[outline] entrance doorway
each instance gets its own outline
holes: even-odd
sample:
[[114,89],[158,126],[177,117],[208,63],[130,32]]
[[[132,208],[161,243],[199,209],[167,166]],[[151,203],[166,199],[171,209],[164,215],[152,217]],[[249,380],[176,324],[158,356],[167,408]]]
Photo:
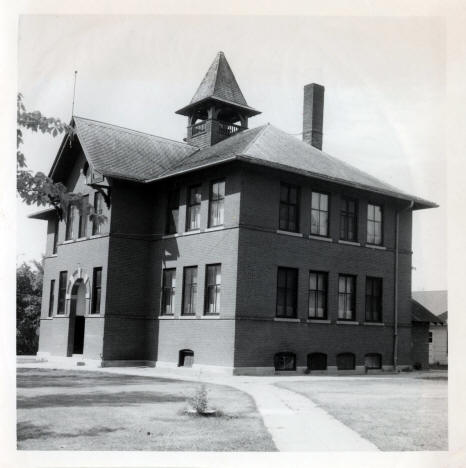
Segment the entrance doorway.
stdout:
[[68,349],[68,355],[83,354],[84,349],[85,329],[86,292],[86,288],[82,279],[78,279],[74,284],[71,291],[70,311]]
[[185,350],[180,350],[179,355],[179,360],[178,367],[192,367],[192,366],[194,362],[194,353],[193,351],[188,349],[183,349]]

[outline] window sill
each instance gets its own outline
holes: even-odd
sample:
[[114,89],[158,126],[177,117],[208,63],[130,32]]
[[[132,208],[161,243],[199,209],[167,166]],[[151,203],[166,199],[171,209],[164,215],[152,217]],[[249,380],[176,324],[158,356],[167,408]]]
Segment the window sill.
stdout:
[[65,314],[56,314],[52,317],[50,318],[69,318],[69,316]]
[[74,241],[79,242],[83,241],[88,240],[88,237],[82,237],[78,238]]
[[175,318],[174,315],[160,315],[158,316],[159,320],[168,320],[172,319],[171,320]]
[[201,316],[201,319],[219,319],[220,315],[218,314],[211,314],[209,315],[205,315]]
[[369,244],[368,245],[366,242],[365,247],[378,250],[387,250],[387,248],[385,246]]
[[204,230],[204,232],[216,231],[224,229],[224,225],[223,224],[221,225],[209,227]]
[[298,232],[285,231],[281,230],[277,230],[276,233],[279,234],[291,236],[296,237],[303,237],[303,234]]
[[191,319],[192,320],[197,318],[196,315],[181,315],[180,314],[179,319],[183,320],[187,320]]
[[359,325],[359,323],[358,321],[354,321],[348,320],[349,321],[342,320],[338,320],[337,319],[336,324],[343,325]]
[[172,233],[174,234],[166,234],[162,236],[162,239],[170,239],[178,237],[181,234],[177,233]]
[[306,320],[308,321],[306,322],[311,323],[315,323],[330,324],[331,322],[331,320],[329,319],[313,319],[311,318]]
[[274,321],[279,322],[293,322],[297,323],[301,321],[300,320],[299,318],[294,318],[278,317],[274,317]]
[[59,256],[57,255],[59,254],[56,253],[52,254],[45,258],[54,258]]
[[384,326],[384,323],[382,322],[365,322],[362,324],[366,325],[373,326]]
[[107,234],[99,233],[101,234],[95,234],[90,236],[90,239],[101,238],[99,237],[103,237]]
[[52,316],[53,317],[46,316],[48,317],[41,317],[40,320],[53,320],[54,317]]
[[103,318],[104,316],[104,314],[100,314],[101,313],[97,314],[87,314],[86,313],[85,318]]
[[329,237],[314,235],[310,234],[309,237],[311,239],[323,241],[329,242],[333,242],[333,239]]
[[359,242],[351,241],[341,240],[338,240],[338,243],[346,245],[358,246],[362,246],[361,245]]
[[62,244],[62,245],[67,244],[69,244],[75,242],[75,241],[74,239],[70,239],[68,240],[64,240]]
[[193,230],[187,231],[182,234],[183,236],[187,236],[196,234],[200,234],[200,229],[195,229],[197,230]]

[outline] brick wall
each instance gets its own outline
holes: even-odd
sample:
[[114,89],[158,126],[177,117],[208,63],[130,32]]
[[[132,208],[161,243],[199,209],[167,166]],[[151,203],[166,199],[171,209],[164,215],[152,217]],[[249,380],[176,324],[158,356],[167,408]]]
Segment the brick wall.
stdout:
[[429,323],[413,322],[412,329],[412,360],[413,364],[419,363],[422,369],[428,369],[429,365],[429,345],[428,341],[429,335]]
[[[291,347],[295,349],[302,364],[308,352],[319,351],[329,354],[329,366],[338,352],[349,351],[356,353],[357,364],[362,365],[364,354],[379,351],[383,356],[383,363],[392,364],[393,350],[395,241],[395,202],[348,189],[340,192],[359,199],[358,234],[359,245],[339,244],[339,217],[340,193],[335,185],[293,176],[278,175],[272,171],[261,170],[243,171],[238,266],[237,319],[235,342],[235,366],[272,366],[273,354]],[[399,365],[410,364],[410,338],[411,312],[409,301],[411,288],[410,213],[405,213],[400,220],[399,289]],[[275,321],[277,272],[278,266],[299,268],[298,293],[298,323]],[[280,181],[297,184],[301,187],[300,237],[277,233]],[[328,308],[330,324],[307,323],[308,313],[308,280],[309,270],[328,272]],[[310,203],[312,189],[330,194],[330,242],[310,238]],[[358,325],[336,324],[338,309],[338,274],[356,275],[356,320]],[[383,278],[383,325],[365,325],[365,284],[367,276]],[[365,247],[368,200],[382,204],[384,209],[384,250]]]

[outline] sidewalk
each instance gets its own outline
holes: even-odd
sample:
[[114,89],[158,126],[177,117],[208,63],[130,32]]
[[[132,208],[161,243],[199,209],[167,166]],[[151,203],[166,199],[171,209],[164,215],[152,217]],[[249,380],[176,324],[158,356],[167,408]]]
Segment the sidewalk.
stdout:
[[[146,367],[136,368],[123,367],[115,368],[77,367],[73,365],[57,363],[35,363],[25,362],[17,367],[28,367],[82,370],[148,377],[160,377],[180,380],[199,381],[209,383],[232,386],[248,394],[253,398],[266,426],[272,437],[276,446],[279,451],[379,451],[376,446],[320,408],[309,399],[292,391],[272,385],[275,381],[283,381],[283,377],[218,376],[198,374],[177,374],[163,369]],[[294,377],[286,377],[286,381],[295,380],[309,380],[308,376],[298,376]]]

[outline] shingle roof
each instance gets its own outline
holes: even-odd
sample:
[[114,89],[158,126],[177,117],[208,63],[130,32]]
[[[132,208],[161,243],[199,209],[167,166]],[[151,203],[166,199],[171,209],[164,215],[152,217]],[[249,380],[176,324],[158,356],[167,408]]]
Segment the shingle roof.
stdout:
[[77,135],[87,159],[93,168],[107,176],[143,181],[163,175],[175,164],[199,149],[183,143],[136,131],[76,116],[74,120]]
[[[379,193],[401,199],[414,201],[414,208],[435,207],[434,203],[409,195],[386,183],[305,143],[269,124],[240,132],[212,146],[200,150],[196,147],[148,134],[80,117],[73,117],[77,135],[86,157],[91,165],[105,176],[131,180],[147,183],[211,165],[216,165],[232,160],[239,160],[292,172]],[[60,164],[60,152],[49,175],[53,178]]]
[[443,324],[442,320],[438,317],[425,308],[422,304],[413,299],[412,300],[412,310],[411,308],[412,316],[412,322],[421,322],[438,323]]
[[428,291],[412,291],[412,298],[422,305],[431,312],[437,316],[438,316],[448,310],[448,297],[447,290],[432,290]]
[[215,58],[194,95],[189,105],[176,112],[183,115],[189,114],[189,110],[197,104],[210,99],[239,106],[245,110],[250,115],[256,115],[261,112],[249,107],[241,91],[233,73],[223,52],[218,52]]
[[419,198],[408,194],[342,161],[327,154],[267,123],[267,125],[241,132],[210,147],[205,148],[193,154],[173,167],[165,176],[173,175],[200,166],[236,159],[285,170],[339,183],[407,200],[413,200],[418,207],[433,207],[437,205]]

